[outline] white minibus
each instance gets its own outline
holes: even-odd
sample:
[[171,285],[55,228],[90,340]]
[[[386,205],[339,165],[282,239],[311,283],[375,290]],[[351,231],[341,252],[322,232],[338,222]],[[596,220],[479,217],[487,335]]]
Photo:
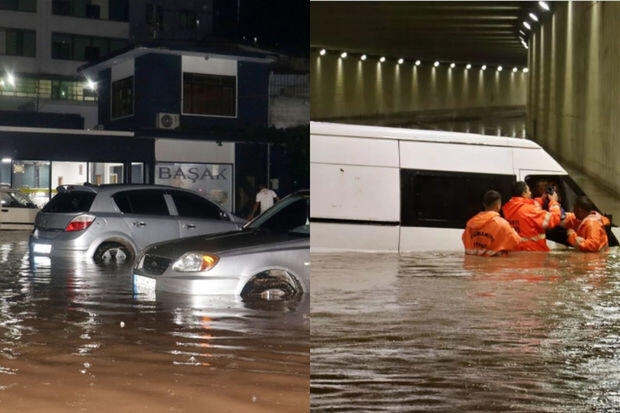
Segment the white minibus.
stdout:
[[[564,210],[572,210],[575,199],[584,193],[557,162],[535,142],[523,139],[453,132],[421,130],[315,122],[311,122],[310,133],[311,217],[311,252],[344,251],[408,252],[415,251],[448,251],[463,250],[461,236],[467,220],[482,209],[481,200],[486,190],[495,189],[501,193],[503,203],[509,200],[513,183],[518,180],[526,181],[536,197],[551,186],[555,187]],[[548,244],[553,248],[565,244],[566,234],[562,228],[547,231]],[[618,245],[617,236],[615,226],[609,236],[610,245]]]

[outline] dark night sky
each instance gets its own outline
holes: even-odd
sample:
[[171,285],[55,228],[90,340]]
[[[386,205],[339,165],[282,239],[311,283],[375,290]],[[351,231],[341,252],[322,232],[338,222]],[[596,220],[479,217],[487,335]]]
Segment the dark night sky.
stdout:
[[241,0],[240,35],[246,34],[251,38],[258,36],[258,46],[263,47],[276,48],[297,55],[309,55],[309,20],[310,0]]

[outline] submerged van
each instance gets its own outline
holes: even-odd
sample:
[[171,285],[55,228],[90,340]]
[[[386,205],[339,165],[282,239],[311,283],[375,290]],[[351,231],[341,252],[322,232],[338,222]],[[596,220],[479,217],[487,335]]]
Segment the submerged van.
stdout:
[[[500,192],[504,203],[510,199],[513,182],[520,180],[527,181],[534,196],[539,196],[552,185],[564,210],[571,210],[577,197],[585,194],[558,163],[536,143],[523,139],[464,133],[311,122],[310,157],[311,191],[311,251],[375,251],[394,252],[463,250],[461,236],[468,219],[482,209],[481,200],[487,190],[494,189]],[[552,248],[566,246],[566,233],[561,227],[547,232],[548,245]],[[609,234],[610,247],[618,244],[615,226]]]

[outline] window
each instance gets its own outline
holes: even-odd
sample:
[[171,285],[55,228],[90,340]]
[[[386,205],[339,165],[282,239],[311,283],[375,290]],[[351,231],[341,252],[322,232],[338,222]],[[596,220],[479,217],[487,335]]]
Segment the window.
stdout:
[[182,10],[178,12],[179,20],[179,28],[189,30],[195,29],[197,27],[196,23],[197,19],[197,16],[195,12],[186,10]]
[[112,118],[118,118],[133,115],[133,77],[134,76],[112,82]]
[[49,201],[43,209],[43,212],[58,212],[62,213],[83,212],[87,212],[90,208],[96,196],[96,193],[88,191],[70,191],[68,192],[60,192]]
[[119,208],[123,213],[149,215],[169,216],[169,211],[162,191],[146,189],[148,190],[139,190],[125,191],[117,193],[113,196],[115,202]]
[[211,202],[197,195],[180,191],[172,191],[171,194],[176,205],[179,216],[191,218],[212,219],[220,220],[222,217],[220,208]]
[[62,15],[67,16],[88,18],[97,19],[108,19],[108,16],[101,16],[101,6],[97,2],[86,0],[52,0],[52,13],[56,15]]
[[36,0],[0,0],[0,9],[4,10],[8,10],[30,12],[36,12]]
[[515,175],[502,175],[467,173],[434,171],[408,170],[404,169],[401,172],[401,226],[415,226],[457,228],[464,228],[468,219],[483,209],[482,204],[482,198],[485,192],[491,189],[497,190],[502,196],[502,202],[506,202],[510,197],[512,186],[515,181]]
[[0,45],[0,54],[16,56],[35,57],[36,51],[36,31],[13,29],[0,29],[0,39],[5,40]]
[[236,117],[236,76],[228,76],[188,73],[183,73],[183,111],[187,114]]
[[146,6],[145,18],[147,26],[154,32],[164,29],[163,7],[159,5],[151,4],[153,3],[147,3]]
[[123,47],[127,44],[126,40],[110,38],[77,35],[62,33],[52,33],[52,58],[57,59],[86,61],[93,60],[110,53]]
[[303,195],[299,196],[291,196],[284,199],[277,203],[271,208],[252,222],[249,228],[255,229],[259,228],[268,230],[274,232],[286,233],[291,231],[301,235],[309,236],[309,195]]

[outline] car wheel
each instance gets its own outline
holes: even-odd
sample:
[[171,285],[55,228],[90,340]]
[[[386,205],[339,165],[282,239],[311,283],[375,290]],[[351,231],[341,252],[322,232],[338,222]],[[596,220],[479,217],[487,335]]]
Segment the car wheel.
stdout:
[[93,256],[94,261],[99,264],[118,263],[125,263],[131,261],[133,255],[129,249],[125,246],[119,243],[113,242],[104,242],[98,247]]
[[261,273],[254,277],[246,284],[241,293],[241,297],[245,299],[283,300],[288,300],[299,294],[302,291],[295,281],[287,272],[278,270],[273,270]]

